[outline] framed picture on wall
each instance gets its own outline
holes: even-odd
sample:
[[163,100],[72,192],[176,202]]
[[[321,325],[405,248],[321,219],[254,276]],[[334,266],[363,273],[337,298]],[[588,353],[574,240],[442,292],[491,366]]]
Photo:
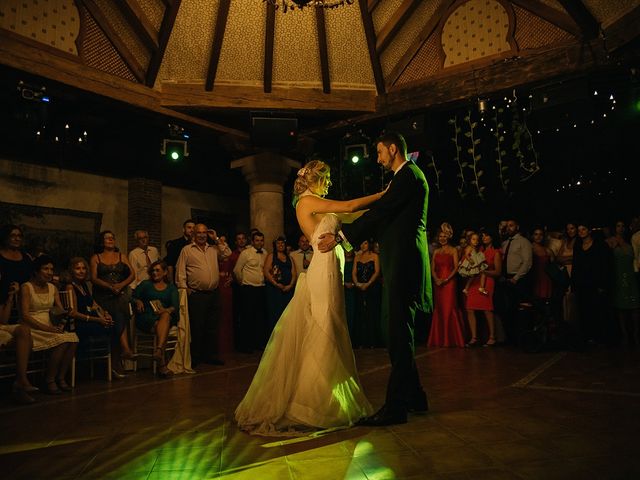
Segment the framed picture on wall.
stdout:
[[66,269],[71,258],[81,256],[88,260],[94,252],[94,245],[102,223],[102,213],[28,205],[0,202],[0,224],[14,224],[20,226],[24,231],[24,248],[33,256],[45,253],[49,255],[54,259],[57,272]]

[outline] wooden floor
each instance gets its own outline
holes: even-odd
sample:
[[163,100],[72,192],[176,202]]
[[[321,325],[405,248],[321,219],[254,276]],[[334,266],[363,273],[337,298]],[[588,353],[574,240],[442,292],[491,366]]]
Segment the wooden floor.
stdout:
[[[429,415],[411,417],[406,425],[384,428],[360,427],[297,439],[252,437],[238,431],[233,422],[233,411],[248,386],[260,356],[236,355],[223,367],[205,367],[195,375],[181,375],[169,380],[155,380],[148,369],[108,385],[105,380],[80,379],[74,393],[56,397],[39,394],[37,405],[24,407],[12,405],[4,394],[0,402],[0,476],[4,479],[199,479],[203,478],[290,479],[538,479],[640,479],[640,350],[598,349],[588,353],[560,352],[529,354],[508,347],[471,349],[418,349],[418,366],[432,406]],[[358,350],[356,356],[364,388],[375,408],[382,404],[389,367],[385,350]]]

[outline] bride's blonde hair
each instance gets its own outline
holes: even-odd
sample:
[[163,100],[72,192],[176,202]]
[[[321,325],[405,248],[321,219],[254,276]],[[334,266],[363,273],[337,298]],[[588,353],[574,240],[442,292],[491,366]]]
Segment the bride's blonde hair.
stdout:
[[294,208],[301,194],[307,190],[319,184],[330,176],[330,167],[324,162],[320,160],[311,160],[297,172],[297,177],[294,183],[293,190],[293,202]]

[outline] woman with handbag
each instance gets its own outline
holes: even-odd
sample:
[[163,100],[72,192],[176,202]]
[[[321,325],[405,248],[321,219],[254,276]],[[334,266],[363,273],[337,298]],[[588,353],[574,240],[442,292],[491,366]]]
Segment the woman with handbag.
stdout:
[[65,332],[61,319],[67,316],[67,311],[63,308],[58,290],[52,283],[54,271],[53,258],[42,254],[33,261],[34,272],[30,281],[24,283],[21,287],[21,301],[22,323],[30,327],[33,344],[33,351],[52,350],[47,366],[45,376],[46,383],[45,392],[51,394],[59,394],[63,391],[70,391],[71,387],[66,382],[66,376],[77,348],[78,338],[74,332]]

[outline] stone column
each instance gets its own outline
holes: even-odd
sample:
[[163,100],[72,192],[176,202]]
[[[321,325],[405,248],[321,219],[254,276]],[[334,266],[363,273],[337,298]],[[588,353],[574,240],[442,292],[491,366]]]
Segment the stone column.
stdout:
[[291,169],[300,169],[300,163],[274,152],[264,152],[235,160],[231,164],[231,168],[240,168],[246,180],[250,186],[250,228],[256,228],[265,234],[265,247],[271,252],[271,243],[278,236],[284,233],[283,186],[291,174]]

